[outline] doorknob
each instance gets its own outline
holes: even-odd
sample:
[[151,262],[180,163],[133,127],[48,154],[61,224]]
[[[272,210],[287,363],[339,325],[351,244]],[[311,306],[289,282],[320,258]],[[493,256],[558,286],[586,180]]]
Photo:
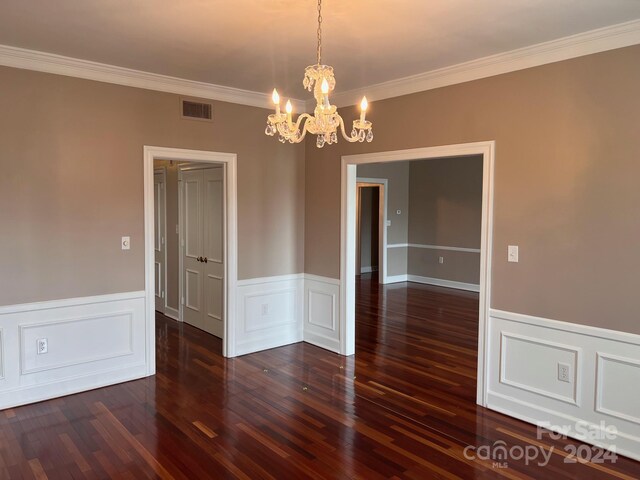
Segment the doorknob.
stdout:
[[203,259],[200,255],[198,258],[197,256],[197,261],[200,262],[204,261],[203,260]]
[[207,263],[208,261],[207,257],[204,257],[203,261],[205,262],[203,263]]

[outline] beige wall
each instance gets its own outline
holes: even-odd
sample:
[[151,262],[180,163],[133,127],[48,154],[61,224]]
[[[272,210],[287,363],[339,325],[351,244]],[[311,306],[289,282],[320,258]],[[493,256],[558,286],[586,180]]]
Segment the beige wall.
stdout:
[[[306,198],[323,200],[305,202],[305,272],[338,278],[340,251],[340,161],[341,155],[490,140],[496,140],[495,195],[491,307],[640,334],[640,297],[637,292],[640,261],[636,246],[640,237],[638,178],[640,174],[640,94],[640,46],[634,46],[448,87],[372,103],[368,118],[374,122],[376,139],[370,144],[341,144],[327,148],[306,147]],[[520,245],[520,263],[507,263],[508,244]],[[341,108],[346,119],[356,118],[357,108]]]
[[[391,226],[387,227],[387,244],[408,243],[409,195],[409,162],[396,162],[392,163],[366,164],[357,166],[357,178],[364,178],[387,179],[387,220],[391,220]],[[387,260],[387,275],[399,275],[407,273],[407,248],[402,248],[388,249]],[[398,210],[402,211],[400,215],[396,214]]]
[[[480,249],[481,234],[483,167],[482,156],[423,160],[410,162],[409,187],[409,202],[408,243],[413,244]],[[408,247],[408,274],[474,284],[478,284],[480,276],[480,257],[478,253]],[[439,264],[439,257],[443,258],[444,263]]]
[[[283,145],[263,133],[268,110],[214,101],[214,122],[186,120],[180,117],[179,97],[175,95],[3,67],[0,71],[0,154],[3,174],[0,178],[0,270],[0,305],[139,290],[144,290],[143,219],[143,145],[151,145],[238,153],[239,279],[303,272],[304,180],[304,146]],[[132,249],[125,252],[120,250],[121,235],[131,235]]]

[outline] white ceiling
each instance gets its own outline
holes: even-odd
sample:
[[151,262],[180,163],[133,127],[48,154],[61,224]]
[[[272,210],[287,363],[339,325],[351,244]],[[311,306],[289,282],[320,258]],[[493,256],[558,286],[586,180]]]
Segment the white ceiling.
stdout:
[[[287,96],[305,98],[301,80],[305,66],[315,63],[316,21],[316,0],[1,0],[0,5],[0,43],[145,71],[260,92],[268,92],[275,86]],[[640,0],[323,0],[323,62],[335,66],[338,91],[350,90],[471,60],[614,24],[640,18]]]

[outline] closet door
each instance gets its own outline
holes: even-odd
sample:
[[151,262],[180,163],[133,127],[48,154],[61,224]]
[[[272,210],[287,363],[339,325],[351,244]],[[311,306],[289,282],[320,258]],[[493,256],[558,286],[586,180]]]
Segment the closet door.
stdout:
[[203,329],[219,338],[223,338],[224,328],[223,317],[224,307],[224,209],[224,194],[223,167],[218,167],[203,170],[204,199],[203,206],[203,224],[204,288],[204,324]]
[[165,274],[166,270],[165,259],[165,198],[165,175],[163,170],[154,171],[154,245],[155,291],[155,310],[165,313]]
[[203,199],[203,175],[201,170],[182,171],[183,193],[183,240],[184,244],[182,249],[183,271],[183,321],[202,329],[204,325],[204,269],[205,263],[201,261],[203,248],[203,213],[202,209]]

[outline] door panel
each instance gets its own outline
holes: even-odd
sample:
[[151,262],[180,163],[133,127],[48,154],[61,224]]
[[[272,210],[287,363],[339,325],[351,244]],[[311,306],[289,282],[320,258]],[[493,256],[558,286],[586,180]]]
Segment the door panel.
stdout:
[[203,255],[202,250],[202,230],[201,193],[202,179],[199,171],[184,172],[184,188],[185,196],[184,209],[185,233],[184,237],[185,245],[185,256],[195,259],[199,256]]
[[202,329],[204,321],[204,309],[202,305],[203,291],[204,263],[198,260],[202,255],[202,236],[203,232],[202,217],[202,204],[203,178],[201,170],[182,171],[183,191],[182,213],[183,217],[183,267],[184,271],[183,294],[184,303],[183,314],[183,321]]
[[155,310],[165,313],[165,294],[164,287],[165,281],[164,277],[165,273],[165,218],[165,176],[163,171],[156,171],[154,174],[154,236],[155,290]]
[[203,178],[205,186],[205,192],[203,200],[204,249],[206,258],[205,269],[207,276],[204,295],[207,303],[207,314],[205,330],[221,339],[223,335],[224,287],[224,266],[223,262],[224,254],[224,233],[223,229],[224,201],[223,167],[210,168],[203,171]]
[[184,321],[218,337],[222,338],[224,330],[224,262],[224,169],[219,167],[182,171],[183,191],[183,228],[184,304],[183,315]]

